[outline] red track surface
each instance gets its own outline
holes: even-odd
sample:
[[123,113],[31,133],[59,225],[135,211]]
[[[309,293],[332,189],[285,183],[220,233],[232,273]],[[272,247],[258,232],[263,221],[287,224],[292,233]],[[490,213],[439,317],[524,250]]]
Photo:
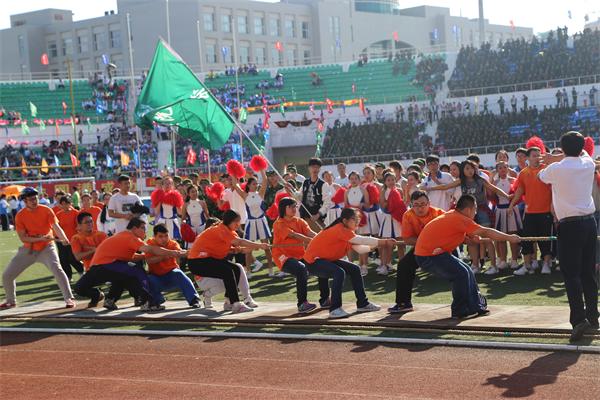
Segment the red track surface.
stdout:
[[600,399],[599,359],[597,355],[489,350],[458,348],[414,346],[407,347],[372,344],[296,341],[154,337],[19,334],[2,333],[0,352],[0,396],[4,399],[170,399],[328,399],[419,399],[426,398],[463,399],[520,398],[529,396],[542,399]]

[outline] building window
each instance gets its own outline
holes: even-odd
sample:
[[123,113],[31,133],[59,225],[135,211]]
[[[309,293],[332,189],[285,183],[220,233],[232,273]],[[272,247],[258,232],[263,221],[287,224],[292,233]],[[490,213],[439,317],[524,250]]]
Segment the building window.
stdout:
[[94,39],[94,51],[97,51],[105,49],[107,44],[106,41],[107,38],[106,33],[100,32],[102,33],[95,33],[93,37]]
[[271,52],[272,64],[274,66],[280,65],[281,63],[281,55],[279,51],[275,48],[272,48]]
[[269,32],[271,36],[280,36],[280,23],[278,19],[270,19],[269,22]]
[[286,19],[285,22],[285,36],[289,38],[291,38],[295,37],[295,25],[294,20],[290,19]]
[[224,64],[225,63],[231,63],[233,62],[232,55],[231,46],[223,46],[221,49],[222,56]]
[[214,31],[214,14],[210,13],[203,15],[204,25],[204,30],[210,32]]
[[336,16],[337,17],[330,17],[329,20],[329,28],[330,32],[334,37],[335,38],[339,38],[340,34],[340,18]]
[[304,65],[310,65],[311,63],[311,54],[310,50],[305,50],[303,51]]
[[296,50],[294,49],[288,49],[285,51],[285,55],[286,61],[285,59],[286,65],[296,65]]
[[261,47],[259,47],[254,49],[255,56],[255,60],[256,64],[263,65],[265,64],[265,48]]
[[240,64],[241,63],[249,63],[250,59],[249,58],[249,47],[247,46],[240,46],[239,51]]
[[84,36],[78,36],[77,39],[77,43],[78,53],[87,53],[89,50],[88,40],[88,36],[86,35]]
[[213,64],[217,62],[216,47],[214,44],[208,44],[206,47],[206,60],[209,64]]
[[264,35],[264,18],[262,17],[255,17],[254,20],[254,34],[259,35]]
[[48,44],[48,53],[50,57],[57,57],[58,55],[57,45],[55,41],[49,41]]
[[302,38],[305,39],[309,39],[310,35],[309,34],[309,24],[307,21],[303,21],[302,24]]
[[231,32],[231,16],[229,15],[222,15],[221,20],[221,27],[223,32]]
[[114,31],[110,31],[110,38],[111,48],[121,48],[121,40],[120,31],[118,30]]
[[247,17],[245,16],[239,16],[237,17],[238,27],[238,33],[247,34],[248,32],[247,21]]
[[62,55],[64,56],[71,55],[73,54],[72,43],[72,39],[70,38],[63,38],[62,41]]
[[18,47],[19,55],[22,59],[24,57],[25,51],[25,46],[24,39],[23,35],[18,35]]

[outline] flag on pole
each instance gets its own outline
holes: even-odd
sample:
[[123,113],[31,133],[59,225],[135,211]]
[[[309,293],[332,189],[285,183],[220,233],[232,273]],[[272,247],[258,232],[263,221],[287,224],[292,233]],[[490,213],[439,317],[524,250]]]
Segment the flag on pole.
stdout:
[[55,120],[55,131],[57,138],[60,134],[60,130],[58,122],[58,120]]
[[333,113],[333,101],[328,98],[327,97],[326,102],[327,111],[329,114]]
[[96,166],[95,159],[90,151],[88,154],[88,161],[89,165],[91,168],[95,168]]
[[65,101],[62,101],[63,115],[66,115],[66,112],[68,107]]
[[106,164],[107,168],[113,168],[114,166],[113,160],[107,153],[106,158]]
[[37,107],[31,102],[29,102],[31,116],[34,118],[37,116]]
[[54,157],[54,162],[55,166],[60,166],[60,162],[57,156],[55,154]]
[[46,173],[46,175],[49,171],[48,164],[45,158],[42,158],[41,167],[43,167],[39,170],[43,173]]
[[241,107],[239,113],[239,121],[244,124],[247,120],[247,110],[245,107]]
[[75,120],[76,119],[72,118],[70,120],[71,125],[73,130],[75,130]]
[[22,134],[23,133],[25,135],[29,135],[30,131],[30,130],[28,126],[27,121],[23,120],[21,123]]
[[236,160],[240,161],[242,156],[242,149],[240,145],[236,143],[235,143],[231,145],[232,147],[232,158],[236,159]]
[[208,162],[209,155],[208,151],[203,148],[201,148],[200,151],[200,161],[201,163],[205,163]]
[[128,166],[130,162],[130,158],[128,154],[123,151],[121,151],[120,154],[121,165],[124,166]]
[[173,152],[171,151],[169,151],[169,155],[168,166],[172,168],[174,168]]
[[143,129],[151,129],[153,121],[165,125],[178,126],[178,134],[183,137],[191,139],[207,149],[219,149],[227,142],[234,128],[234,121],[222,106],[185,63],[178,54],[161,39],[159,39],[152,63],[135,109],[135,123]]
[[86,123],[87,121],[87,127],[88,133],[92,131],[91,119],[88,116]]
[[362,99],[361,97],[359,100],[359,108],[363,115],[367,115],[365,106],[363,97]]
[[40,131],[44,131],[46,128],[46,124],[45,126],[44,120],[40,119],[39,122],[39,127]]
[[25,161],[23,157],[21,159],[22,175],[25,176],[28,174],[28,170],[26,168],[27,166]]
[[135,167],[139,168],[140,166],[140,161],[139,156],[136,150],[134,150],[133,153],[134,163]]
[[76,154],[70,153],[71,166],[76,167],[80,166],[80,162],[79,161],[75,155]]
[[196,163],[197,157],[197,153],[192,149],[194,148],[189,148],[186,159],[186,164],[189,165],[193,165]]

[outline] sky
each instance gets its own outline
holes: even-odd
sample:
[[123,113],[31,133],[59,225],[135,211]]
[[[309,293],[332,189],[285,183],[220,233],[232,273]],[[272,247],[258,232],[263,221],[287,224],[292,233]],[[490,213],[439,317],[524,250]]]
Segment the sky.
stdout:
[[[484,0],[484,8],[485,18],[489,19],[491,23],[509,25],[511,20],[518,26],[533,27],[535,33],[545,32],[558,26],[567,26],[570,33],[583,30],[585,14],[589,14],[590,21],[594,21],[600,17],[600,0],[571,0],[567,1],[551,0]],[[74,12],[74,20],[86,19],[103,15],[105,10],[117,10],[117,0],[2,0],[0,20],[0,30],[10,27],[9,15],[47,8],[69,9]],[[478,0],[399,0],[402,8],[425,5],[449,7],[452,15],[461,15],[470,18],[478,18]],[[273,3],[279,0],[266,0]],[[568,16],[571,11],[571,20]]]

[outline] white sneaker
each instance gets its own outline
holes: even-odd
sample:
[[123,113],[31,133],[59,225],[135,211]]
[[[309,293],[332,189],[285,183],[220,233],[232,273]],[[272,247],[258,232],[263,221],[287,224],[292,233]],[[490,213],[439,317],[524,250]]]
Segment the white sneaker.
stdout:
[[499,273],[499,269],[497,267],[493,266],[490,266],[484,273],[484,275],[495,275]]
[[361,265],[360,268],[361,276],[367,276],[368,272],[368,269],[366,265]]
[[497,264],[497,268],[498,270],[502,270],[508,268],[509,266],[507,262],[505,261],[499,261]]
[[551,274],[552,272],[550,266],[546,263],[544,263],[541,272],[541,274]]
[[380,275],[384,276],[388,275],[388,271],[387,266],[383,265],[380,265],[376,270],[377,274]]
[[329,312],[329,318],[332,319],[346,318],[347,317],[351,315],[340,307],[336,309]]
[[388,272],[393,272],[395,269],[392,265],[388,264],[387,266]]
[[213,297],[204,295],[203,298],[204,308],[210,309],[213,308],[212,302],[212,298]]
[[361,313],[364,312],[370,312],[379,311],[381,308],[382,307],[378,305],[370,302],[368,304],[363,307],[361,307],[357,308],[357,312]]
[[264,264],[257,260],[255,260],[255,262],[253,264],[252,263],[253,267],[251,271],[252,272],[254,273],[259,271],[263,266],[263,265]]
[[513,272],[513,275],[522,276],[527,274],[531,272],[530,271],[529,268],[525,265],[523,265],[523,266],[517,269]]
[[476,266],[471,266],[472,271],[474,274],[478,274],[482,272],[481,271],[480,267]]
[[234,303],[231,310],[233,314],[239,313],[250,312],[254,309],[241,302],[237,302],[235,303]]
[[538,260],[532,260],[531,267],[532,270],[535,270],[539,268]]
[[281,278],[286,277],[288,274],[282,271],[275,275],[276,277]]
[[519,268],[518,263],[516,260],[512,260],[510,266],[510,268],[514,270]]
[[275,275],[274,271],[273,273],[273,268],[270,268],[268,271],[268,276],[270,277],[274,277]]
[[258,306],[258,304],[254,301],[252,297],[249,297],[244,300],[244,304],[251,308],[257,308]]

